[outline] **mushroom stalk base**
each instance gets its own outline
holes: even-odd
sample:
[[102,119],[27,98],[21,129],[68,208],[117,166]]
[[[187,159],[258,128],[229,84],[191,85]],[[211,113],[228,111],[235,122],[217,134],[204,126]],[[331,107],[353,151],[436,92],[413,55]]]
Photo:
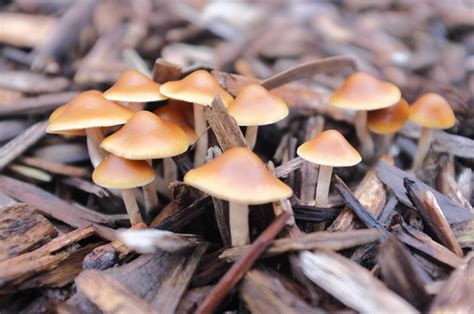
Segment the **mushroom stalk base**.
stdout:
[[[156,177],[153,181],[142,187],[143,191],[145,206],[145,207],[147,214],[149,214],[151,210],[157,207],[159,203],[158,197],[156,191],[157,188]],[[151,165],[152,165],[152,160],[148,160],[147,162]]]
[[194,108],[194,115],[195,131],[198,137],[199,137],[195,144],[195,148],[194,163],[196,167],[204,163],[208,145],[208,136],[206,128],[207,123],[206,122],[202,105],[196,104],[193,104]]
[[232,246],[243,246],[249,243],[249,236],[248,209],[248,205],[239,203],[229,202],[229,221],[231,237]]
[[419,140],[417,153],[414,160],[413,166],[413,170],[418,170],[422,165],[431,145],[433,134],[433,129],[424,127],[421,130],[421,132]]
[[100,144],[104,138],[103,134],[100,128],[97,127],[93,128],[86,128],[87,142],[87,146],[90,160],[94,168],[105,158],[106,154],[104,150],[100,148]]
[[132,189],[122,189],[121,191],[123,200],[132,226],[143,222],[137,202],[134,194],[134,190]]
[[257,138],[258,128],[258,126],[247,126],[246,131],[245,140],[246,138],[247,145],[250,150],[253,150],[255,146]]
[[316,194],[316,198],[315,202],[317,207],[326,207],[328,202],[328,198],[331,179],[333,167],[329,166],[325,166],[321,165],[319,169],[318,181],[317,183]]
[[356,111],[355,121],[355,125],[356,133],[360,143],[361,147],[361,153],[364,159],[369,159],[373,157],[374,151],[374,143],[371,135],[367,127],[367,111],[363,110],[358,110],[360,111]]

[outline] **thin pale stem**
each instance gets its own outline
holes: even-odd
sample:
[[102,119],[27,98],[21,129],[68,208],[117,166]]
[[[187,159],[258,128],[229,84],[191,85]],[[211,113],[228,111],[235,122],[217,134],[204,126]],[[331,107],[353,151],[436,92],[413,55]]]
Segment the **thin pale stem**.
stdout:
[[361,147],[361,153],[364,159],[369,159],[373,157],[374,151],[374,143],[371,135],[367,127],[367,111],[363,110],[358,110],[360,111],[356,111],[355,124],[356,133],[360,143]]
[[319,173],[316,191],[316,198],[315,202],[317,207],[326,207],[328,202],[329,191],[333,167],[321,165],[319,168]]
[[134,190],[132,189],[122,189],[121,191],[123,200],[132,226],[143,222],[137,202],[134,194]]
[[169,183],[177,180],[178,173],[177,171],[177,167],[175,163],[172,158],[164,158],[163,161],[163,165],[164,179],[166,183]]
[[431,145],[433,134],[433,129],[424,127],[421,130],[421,132],[419,140],[417,153],[415,157],[413,165],[413,169],[414,171],[420,169],[427,154]]
[[239,203],[229,202],[229,223],[230,227],[231,239],[232,246],[243,246],[249,243],[249,224],[248,215],[249,213],[248,209],[248,205]]
[[253,150],[255,146],[257,138],[258,128],[258,126],[247,126],[246,130],[246,134],[245,136],[248,148],[251,150]]
[[[155,184],[156,179],[142,187],[144,196],[145,206],[147,214],[149,214],[151,210],[157,207],[159,203],[158,197],[156,191],[156,182]],[[152,161],[148,160],[147,162],[151,165],[152,165]]]
[[100,149],[100,144],[104,138],[103,134],[100,128],[97,127],[93,128],[86,128],[87,142],[87,146],[90,159],[92,164],[94,168],[106,157],[106,153],[101,147]]
[[206,125],[207,125],[204,114],[203,106],[195,103],[194,106],[194,115],[195,131],[199,138],[195,144],[195,151],[194,162],[195,166],[202,165],[205,161],[206,154],[208,145],[208,135]]

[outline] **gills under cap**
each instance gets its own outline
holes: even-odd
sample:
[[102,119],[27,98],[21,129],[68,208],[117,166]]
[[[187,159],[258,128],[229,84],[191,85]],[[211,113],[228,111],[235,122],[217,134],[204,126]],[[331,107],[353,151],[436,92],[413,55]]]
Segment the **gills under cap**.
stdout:
[[221,87],[215,79],[209,72],[202,70],[198,70],[177,81],[171,81],[161,85],[160,92],[164,95],[170,98],[186,101],[187,102],[210,106],[216,95],[219,95],[223,102],[226,108],[229,106],[233,99],[231,95]]
[[293,193],[291,188],[273,176],[266,167],[257,155],[246,148],[239,147],[227,150],[220,156],[199,167],[189,171],[184,178],[185,183],[218,198],[232,202],[253,205],[262,204],[290,197]]
[[139,160],[165,158],[171,157],[185,152],[188,148],[188,138],[182,129],[175,124],[167,121],[148,111],[139,111],[133,115],[127,123],[118,131],[104,139],[100,146],[105,150],[115,155],[128,159]]
[[333,93],[330,99],[330,104],[336,107],[353,110],[374,110],[389,107],[397,103],[401,98],[401,93],[398,87],[391,83],[379,80],[367,73],[363,72],[358,72],[349,76],[341,87]]
[[288,107],[282,99],[272,94],[263,87],[258,84],[250,84],[242,89],[234,100],[227,109],[228,113],[235,119],[238,125],[243,126],[255,126],[271,124],[281,120],[288,115]]
[[128,189],[143,186],[153,181],[155,177],[154,169],[145,161],[139,160],[127,160],[111,154],[104,159],[95,169],[92,175],[92,178],[95,183],[103,187],[115,189]]
[[142,73],[136,70],[127,70],[120,75],[114,85],[104,92],[103,94],[105,98],[113,101],[136,102],[143,102],[158,101],[166,99],[168,98],[160,93],[160,89],[161,85],[155,82]]
[[342,134],[335,130],[328,130],[319,134],[312,139],[299,146],[297,150],[297,154],[304,159],[313,163],[326,166],[339,167],[347,167],[357,165],[361,160],[361,156],[353,146],[346,140]]

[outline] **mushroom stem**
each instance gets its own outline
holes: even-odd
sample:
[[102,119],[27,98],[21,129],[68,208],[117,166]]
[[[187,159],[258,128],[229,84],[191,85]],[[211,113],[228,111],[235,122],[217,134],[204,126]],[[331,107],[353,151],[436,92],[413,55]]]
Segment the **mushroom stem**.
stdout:
[[164,158],[163,161],[163,176],[166,183],[169,183],[177,180],[177,167],[172,158]]
[[[142,187],[143,191],[144,198],[146,211],[148,214],[153,209],[157,207],[159,203],[156,191],[156,177],[153,181]],[[147,162],[151,165],[152,165],[152,161],[148,160]]]
[[203,106],[198,104],[194,103],[194,115],[195,131],[198,137],[199,137],[195,144],[195,148],[194,163],[196,167],[204,163],[207,150],[208,142],[208,136],[206,128],[206,121],[204,115]]
[[258,130],[258,126],[247,126],[246,130],[246,134],[245,136],[248,148],[251,150],[253,150],[255,146],[257,137]]
[[392,143],[393,137],[394,139],[394,134],[381,134],[378,139],[375,151],[376,156],[381,156],[389,152],[390,147]]
[[87,137],[87,146],[90,160],[94,168],[105,158],[106,154],[104,150],[100,148],[100,144],[104,138],[103,134],[100,128],[95,127],[93,128],[89,128],[85,129]]
[[367,111],[363,110],[357,110],[355,118],[355,125],[356,133],[360,143],[362,156],[366,159],[372,158],[374,151],[374,143],[369,131],[367,127]]
[[143,222],[137,202],[134,194],[134,190],[132,189],[122,189],[121,191],[123,200],[132,226]]
[[418,149],[413,164],[413,170],[417,170],[421,167],[426,156],[428,152],[432,141],[433,133],[433,129],[424,127],[422,127],[418,145]]
[[233,202],[229,202],[229,221],[231,237],[232,246],[243,246],[249,243],[249,235],[248,212],[248,205]]
[[321,165],[319,168],[319,172],[317,185],[316,192],[316,198],[315,202],[317,207],[326,207],[328,202],[329,189],[330,185],[333,167],[331,166],[327,166]]
[[123,102],[123,106],[124,106],[136,112],[140,111],[144,109],[145,104],[141,102]]

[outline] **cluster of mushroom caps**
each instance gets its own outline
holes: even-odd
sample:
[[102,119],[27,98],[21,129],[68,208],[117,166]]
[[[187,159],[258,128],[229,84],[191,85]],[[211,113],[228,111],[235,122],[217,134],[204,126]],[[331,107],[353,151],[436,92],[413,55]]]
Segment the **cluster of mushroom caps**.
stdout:
[[[87,91],[80,94],[67,104],[60,107],[51,114],[47,132],[71,136],[86,135],[90,159],[95,169],[92,176],[94,183],[110,189],[120,190],[132,225],[143,221],[135,196],[135,188],[142,187],[147,211],[158,205],[155,180],[157,171],[152,167],[152,160],[163,159],[163,173],[172,172],[165,169],[173,167],[172,157],[185,153],[192,144],[195,151],[195,168],[183,175],[185,183],[215,197],[229,202],[229,222],[233,246],[246,245],[249,241],[248,206],[274,202],[291,197],[293,193],[291,188],[271,174],[262,160],[252,151],[257,137],[258,126],[274,123],[288,116],[288,108],[284,101],[260,85],[251,84],[243,88],[234,99],[207,71],[198,70],[180,80],[167,82],[161,85],[135,70],[128,70],[121,74],[114,85],[103,93],[96,91]],[[450,113],[454,117],[448,104],[438,95],[428,94],[419,99],[409,112],[408,105],[400,96],[400,90],[391,84],[379,81],[367,74],[359,72],[350,76],[342,87],[334,93],[330,104],[344,108],[358,110],[356,122],[360,135],[364,132],[367,110],[378,109],[369,112],[368,127],[376,133],[392,133],[397,131],[409,116],[426,129],[441,127],[433,124],[433,115],[440,112],[444,115],[443,127],[451,127]],[[332,168],[353,166],[361,161],[361,156],[337,130],[327,130],[300,146],[297,151],[298,155],[310,162],[320,165],[315,205],[323,207],[327,204]],[[203,112],[203,106],[211,106],[216,95],[220,97],[228,112],[240,126],[245,126],[248,146],[229,149],[211,161],[204,163],[208,146],[206,121]],[[167,101],[154,112],[143,110],[145,102]],[[429,131],[423,131],[424,136],[429,136]]]

